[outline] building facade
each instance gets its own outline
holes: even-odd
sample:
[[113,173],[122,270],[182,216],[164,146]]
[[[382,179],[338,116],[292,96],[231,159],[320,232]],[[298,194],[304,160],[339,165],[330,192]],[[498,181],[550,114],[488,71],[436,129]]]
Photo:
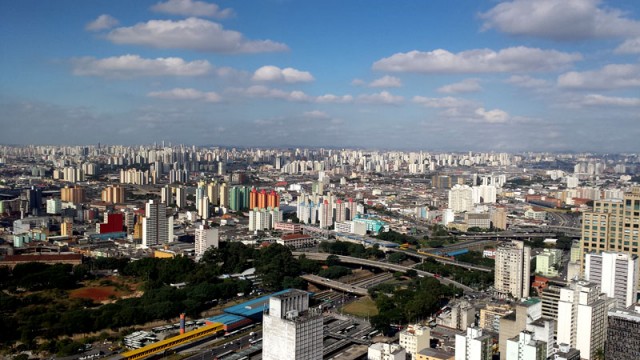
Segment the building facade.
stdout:
[[638,286],[638,256],[626,253],[603,252],[599,254],[591,253],[585,255],[585,278],[586,280],[600,285],[601,289],[608,297],[615,298],[617,302],[617,307],[625,308],[630,306],[636,302],[636,293]]
[[498,246],[496,251],[495,266],[495,276],[494,285],[496,292],[499,297],[509,297],[520,298],[529,297],[531,269],[530,271],[531,253],[531,249],[525,245],[520,241],[513,241],[510,243],[504,243]]

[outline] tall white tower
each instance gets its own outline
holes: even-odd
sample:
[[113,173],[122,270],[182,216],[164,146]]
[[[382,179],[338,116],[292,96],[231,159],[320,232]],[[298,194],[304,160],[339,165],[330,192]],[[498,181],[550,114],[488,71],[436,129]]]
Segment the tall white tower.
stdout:
[[585,255],[585,279],[600,286],[602,291],[608,296],[617,300],[617,306],[621,308],[627,308],[635,303],[639,268],[638,259],[636,255],[625,253],[603,252],[599,254],[589,253]]

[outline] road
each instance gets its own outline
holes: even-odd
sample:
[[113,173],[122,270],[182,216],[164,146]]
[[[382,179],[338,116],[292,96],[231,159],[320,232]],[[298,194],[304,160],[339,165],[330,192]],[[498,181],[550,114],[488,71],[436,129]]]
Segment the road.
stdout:
[[[349,256],[337,255],[340,260],[345,263],[375,267],[388,270],[405,272],[411,270],[417,271],[417,275],[433,277],[439,280],[442,284],[449,285],[453,285],[465,291],[475,291],[474,289],[455,281],[446,278],[438,277],[431,273],[421,270],[417,270],[410,267],[377,261],[352,257]],[[298,256],[304,254],[310,259],[315,260],[320,260],[324,261],[331,254],[322,253],[294,252],[293,255]]]
[[324,278],[316,275],[311,275],[309,274],[300,276],[305,280],[317,284],[341,291],[361,296],[366,296],[368,293],[367,289],[358,286],[347,284],[329,279]]

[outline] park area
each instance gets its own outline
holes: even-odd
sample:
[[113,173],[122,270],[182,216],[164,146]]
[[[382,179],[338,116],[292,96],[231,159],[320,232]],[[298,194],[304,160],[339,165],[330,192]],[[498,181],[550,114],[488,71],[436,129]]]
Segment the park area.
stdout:
[[359,317],[370,317],[378,314],[378,310],[374,301],[368,296],[366,296],[346,305],[342,308],[342,312],[348,314]]
[[84,286],[80,288],[69,291],[69,297],[72,298],[88,299],[93,301],[96,303],[105,303],[114,301],[121,298],[129,297],[135,291],[139,284],[129,282],[121,278],[114,277],[110,277],[105,279],[88,281],[84,282]]

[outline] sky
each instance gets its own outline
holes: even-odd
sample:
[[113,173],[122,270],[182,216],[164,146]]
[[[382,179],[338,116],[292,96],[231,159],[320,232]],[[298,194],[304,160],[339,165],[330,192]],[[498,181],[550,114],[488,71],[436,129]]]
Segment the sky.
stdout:
[[441,151],[540,151],[639,152],[640,145],[640,0],[555,0],[423,0],[323,0],[225,0],[213,2],[202,0],[0,0],[0,144],[146,144],[163,141],[182,144],[254,147],[298,146]]

